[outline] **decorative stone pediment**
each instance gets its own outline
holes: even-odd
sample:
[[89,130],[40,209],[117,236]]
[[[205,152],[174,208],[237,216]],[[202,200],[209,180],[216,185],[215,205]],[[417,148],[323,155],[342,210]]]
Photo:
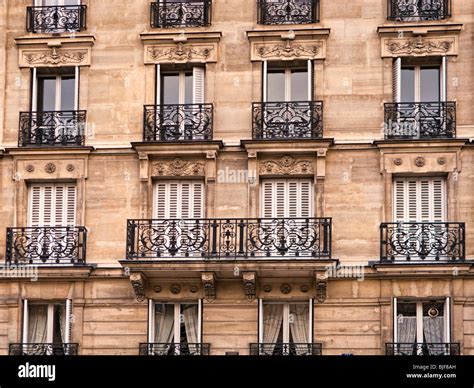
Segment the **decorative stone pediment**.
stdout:
[[382,57],[425,56],[433,56],[456,55],[457,50],[457,40],[455,36],[440,38],[431,38],[419,36],[415,38],[394,38],[382,39]]
[[301,159],[287,155],[278,159],[262,160],[260,164],[259,173],[261,175],[314,175],[314,160],[311,160],[311,158],[307,158]]
[[158,161],[153,163],[152,168],[152,175],[155,177],[163,177],[186,176],[192,176],[201,177],[205,176],[205,163],[200,161],[191,160],[187,160],[180,158],[171,159]]
[[262,60],[274,59],[278,60],[285,59],[316,59],[322,51],[322,43],[321,41],[305,43],[294,43],[288,39],[285,43],[281,43],[267,44],[263,43],[254,45],[255,54],[254,55]]

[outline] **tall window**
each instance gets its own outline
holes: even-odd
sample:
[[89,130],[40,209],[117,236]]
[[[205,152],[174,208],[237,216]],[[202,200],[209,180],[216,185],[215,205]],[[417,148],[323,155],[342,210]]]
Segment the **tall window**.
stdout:
[[33,85],[31,107],[33,111],[45,112],[54,111],[69,111],[78,110],[79,100],[78,101],[79,77],[79,68],[65,68],[61,73],[53,73],[46,69],[33,68]]
[[35,6],[65,6],[80,5],[81,1],[82,0],[35,0]]
[[262,217],[267,218],[304,218],[313,217],[313,184],[311,179],[265,179],[261,185],[261,199],[260,212]]
[[185,180],[183,181],[156,181],[154,189],[154,219],[199,219],[204,218],[204,182],[200,181]]
[[287,66],[281,67],[264,61],[263,84],[263,102],[305,102],[313,100],[312,65],[314,63],[310,60],[302,66]]
[[183,104],[203,104],[205,99],[205,93],[204,89],[205,85],[205,69],[201,67],[194,67],[190,69],[185,69],[177,71],[166,71],[162,69],[160,65],[157,65],[156,104],[172,105]]

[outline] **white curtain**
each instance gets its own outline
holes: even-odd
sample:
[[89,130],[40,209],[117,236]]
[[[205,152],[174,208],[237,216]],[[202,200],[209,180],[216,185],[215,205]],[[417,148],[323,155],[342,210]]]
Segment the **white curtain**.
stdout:
[[398,334],[398,343],[405,345],[394,345],[399,347],[396,352],[411,354],[413,350],[413,346],[410,344],[415,344],[416,340],[416,317],[412,316],[404,317],[406,316],[400,316],[397,318]]
[[48,305],[29,305],[28,312],[28,334],[27,343],[38,343],[42,344],[46,342],[47,338],[47,325]]
[[59,308],[59,323],[61,342],[63,344],[68,342],[66,336],[66,318],[67,320],[66,313],[66,309],[65,305],[60,305]]
[[183,309],[182,313],[184,317],[184,322],[186,334],[187,343],[191,354],[198,354],[199,349],[199,345],[195,345],[200,343],[200,339],[198,337],[198,327],[199,323],[198,310],[198,305],[183,305]]
[[174,326],[174,305],[170,304],[155,304],[155,343],[166,344],[158,350],[159,353],[164,352],[162,353],[167,354],[173,342]]
[[[443,343],[444,333],[444,317],[439,316],[437,317],[423,317],[423,330],[426,342],[426,343],[431,344],[429,343],[438,344]],[[441,345],[432,346],[428,345],[429,355],[437,355],[444,354],[447,350]]]
[[269,352],[273,352],[274,349],[279,337],[282,326],[283,320],[283,304],[268,304],[263,306],[263,341],[265,345],[265,351],[267,348]]
[[[309,331],[309,310],[307,304],[295,304],[290,306],[290,330],[292,338],[294,344],[308,344],[310,341],[308,337]],[[297,355],[304,355],[308,353],[307,345],[295,345],[295,350]]]

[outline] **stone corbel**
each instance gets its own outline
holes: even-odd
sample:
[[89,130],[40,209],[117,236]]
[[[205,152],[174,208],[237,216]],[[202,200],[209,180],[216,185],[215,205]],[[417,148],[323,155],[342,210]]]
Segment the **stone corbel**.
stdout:
[[326,301],[327,297],[327,286],[328,278],[327,274],[321,273],[315,273],[315,291],[316,295],[315,295],[317,303],[323,303]]
[[139,153],[138,155],[139,159],[140,171],[140,181],[145,182],[147,182],[149,178],[149,159],[147,154],[145,153]]
[[207,301],[211,301],[215,300],[216,296],[215,281],[216,283],[215,274],[212,272],[203,272],[201,275],[201,280],[203,285],[205,298]]
[[326,174],[326,161],[327,149],[323,148],[317,150],[316,157],[316,173],[317,179],[324,179]]
[[140,302],[144,301],[145,300],[146,280],[145,276],[143,274],[135,273],[130,275],[130,281],[135,294],[136,300]]
[[243,277],[244,289],[246,297],[250,302],[256,298],[256,273],[254,272],[243,272]]

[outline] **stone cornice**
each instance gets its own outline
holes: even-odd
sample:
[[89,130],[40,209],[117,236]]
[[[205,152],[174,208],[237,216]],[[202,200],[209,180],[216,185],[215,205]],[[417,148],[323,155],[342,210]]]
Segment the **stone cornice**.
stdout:
[[132,143],[132,146],[135,151],[140,154],[144,154],[148,156],[182,156],[189,155],[206,154],[209,152],[217,152],[223,148],[223,143],[220,141],[207,141],[203,142],[172,142],[160,143],[138,142]]
[[256,155],[262,153],[283,153],[287,154],[302,153],[312,153],[320,149],[327,149],[334,144],[334,139],[316,139],[314,140],[298,140],[298,142],[290,142],[283,140],[242,140],[241,145],[249,152],[254,152]]
[[192,43],[201,42],[219,42],[222,36],[222,32],[216,31],[181,32],[174,31],[168,32],[151,32],[141,33],[140,37],[144,45],[145,44],[158,44],[169,43],[188,42]]
[[35,148],[31,147],[25,147],[7,148],[7,153],[12,156],[19,157],[24,157],[28,158],[30,157],[39,158],[58,157],[64,155],[68,156],[79,155],[88,155],[93,151],[93,147],[70,147],[66,148],[56,147],[41,147]]
[[437,22],[431,23],[427,23],[391,23],[382,25],[377,28],[377,31],[380,36],[385,36],[389,35],[394,36],[398,36],[402,33],[406,36],[411,36],[433,34],[439,36],[445,34],[459,34],[463,28],[463,23],[443,23]]
[[306,38],[307,39],[319,39],[328,38],[330,33],[330,28],[316,27],[318,28],[282,28],[280,25],[278,28],[272,29],[256,29],[247,31],[247,36],[249,40],[275,39],[279,39],[284,40],[288,39],[288,35],[294,34],[295,38],[298,39]]

